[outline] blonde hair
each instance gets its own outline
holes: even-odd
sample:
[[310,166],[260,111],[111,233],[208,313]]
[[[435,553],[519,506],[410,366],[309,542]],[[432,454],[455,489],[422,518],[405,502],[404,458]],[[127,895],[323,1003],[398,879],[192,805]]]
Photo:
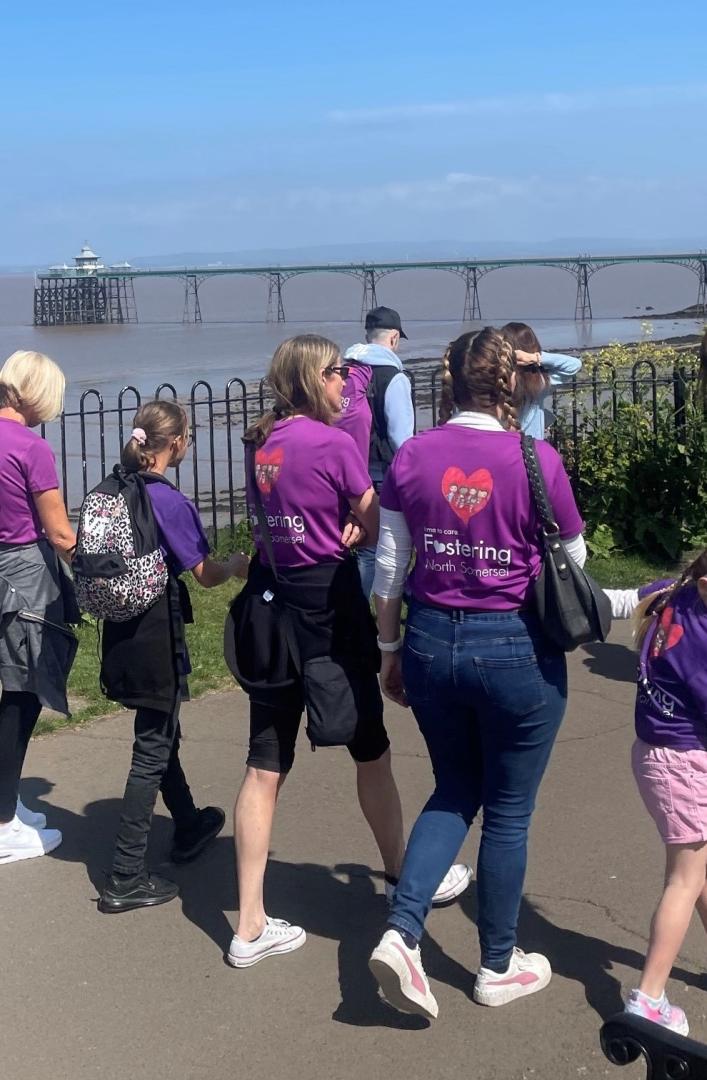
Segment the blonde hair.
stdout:
[[636,646],[640,649],[650,628],[659,620],[660,616],[673,598],[681,589],[707,575],[707,548],[688,565],[678,580],[662,589],[656,591],[650,594],[642,600],[633,613],[634,639]]
[[134,430],[143,429],[145,440],[131,436],[122,451],[121,462],[127,470],[134,472],[148,471],[154,466],[156,454],[166,450],[174,439],[188,434],[188,420],[184,409],[176,402],[165,400],[155,400],[142,405],[136,412],[133,423]]
[[518,430],[517,413],[513,403],[512,376],[515,369],[513,346],[493,327],[487,327],[478,332],[464,334],[449,344],[442,361],[442,388],[440,400],[439,422],[444,423],[451,418],[455,406],[460,409],[476,409],[488,410],[495,407],[501,408],[503,426],[510,430]]
[[24,350],[17,350],[6,360],[0,372],[0,382],[4,389],[2,400],[22,413],[30,426],[53,420],[61,414],[63,408],[65,385],[65,376],[57,364],[47,356],[39,352]]
[[274,353],[267,379],[275,399],[274,407],[253,424],[245,433],[243,440],[261,446],[268,439],[277,420],[299,413],[327,424],[333,423],[334,413],[327,399],[321,376],[322,369],[336,365],[340,357],[338,345],[323,337],[311,333],[284,340]]

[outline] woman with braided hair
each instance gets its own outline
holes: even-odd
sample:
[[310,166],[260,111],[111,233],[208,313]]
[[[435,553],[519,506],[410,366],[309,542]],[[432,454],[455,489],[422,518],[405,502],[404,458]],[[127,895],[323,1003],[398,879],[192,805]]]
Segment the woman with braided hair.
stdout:
[[[513,348],[495,328],[459,336],[444,356],[440,426],[411,438],[398,451],[382,487],[379,538],[374,589],[382,655],[381,686],[387,697],[412,710],[428,747],[436,787],[414,826],[383,937],[369,963],[389,1003],[404,1011],[435,1018],[439,1010],[421,964],[419,944],[436,883],[456,856],[476,815],[483,809],[482,835],[477,867],[481,963],[474,990],[475,1001],[495,1007],[544,988],[551,978],[550,964],[544,956],[524,953],[516,947],[516,929],[526,865],[527,835],[536,795],[565,709],[567,690],[565,656],[545,638],[532,606],[533,584],[541,569],[540,524],[529,489],[513,400],[515,373]],[[560,456],[547,443],[538,442],[537,451],[559,529],[573,558],[581,565],[586,555],[579,513]],[[404,646],[400,636],[401,600],[406,577],[410,603]],[[475,492],[473,499],[459,497],[462,487]]]

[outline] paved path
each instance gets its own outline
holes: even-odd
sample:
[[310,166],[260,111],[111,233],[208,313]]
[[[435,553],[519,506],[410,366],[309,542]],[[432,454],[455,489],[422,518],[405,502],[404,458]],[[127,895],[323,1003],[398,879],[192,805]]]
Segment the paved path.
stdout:
[[[469,1000],[478,957],[473,886],[458,905],[432,913],[422,955],[441,1009],[436,1023],[402,1017],[380,1002],[365,963],[385,918],[381,879],[372,841],[355,806],[352,766],[343,750],[310,752],[304,742],[282,797],[267,883],[268,909],[306,927],[310,938],[302,951],[239,973],[224,965],[235,907],[231,826],[197,864],[172,871],[182,886],[182,900],[157,909],[113,917],[98,915],[94,902],[109,856],[130,750],[130,717],[125,714],[33,742],[27,762],[25,795],[64,831],[65,842],[52,857],[1,869],[0,1077],[4,1080],[232,1080],[468,1078],[519,1080],[644,1076],[639,1065],[619,1070],[606,1063],[598,1047],[599,1022],[621,1006],[620,992],[634,983],[662,870],[659,842],[639,803],[627,763],[632,734],[633,666],[626,627],[620,626],[609,643],[571,656],[571,704],[536,811],[519,943],[548,953],[556,975],[547,991],[499,1010],[481,1009]],[[230,806],[243,769],[247,727],[244,696],[236,692],[211,696],[184,707],[184,763],[199,802]],[[391,708],[388,713],[398,780],[409,822],[430,790],[430,769],[411,714]],[[707,1040],[701,932],[693,925],[670,995],[687,1010],[695,1036]],[[155,867],[166,859],[171,827],[161,805],[153,829],[152,860]],[[466,853],[473,859],[478,835],[474,830]]]

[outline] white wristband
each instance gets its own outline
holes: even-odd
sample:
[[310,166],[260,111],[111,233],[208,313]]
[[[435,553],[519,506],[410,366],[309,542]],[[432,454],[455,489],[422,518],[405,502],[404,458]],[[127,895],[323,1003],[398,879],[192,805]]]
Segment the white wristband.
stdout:
[[401,649],[403,642],[402,636],[395,641],[391,642],[383,642],[378,636],[377,641],[379,650],[384,653],[395,653]]

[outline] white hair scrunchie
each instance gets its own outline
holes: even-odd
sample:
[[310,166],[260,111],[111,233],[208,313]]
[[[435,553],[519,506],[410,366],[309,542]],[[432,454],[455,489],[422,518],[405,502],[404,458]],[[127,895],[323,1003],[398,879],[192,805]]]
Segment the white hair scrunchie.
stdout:
[[147,440],[147,435],[143,428],[137,427],[132,430],[131,434],[131,438],[137,441],[139,445],[145,445]]

